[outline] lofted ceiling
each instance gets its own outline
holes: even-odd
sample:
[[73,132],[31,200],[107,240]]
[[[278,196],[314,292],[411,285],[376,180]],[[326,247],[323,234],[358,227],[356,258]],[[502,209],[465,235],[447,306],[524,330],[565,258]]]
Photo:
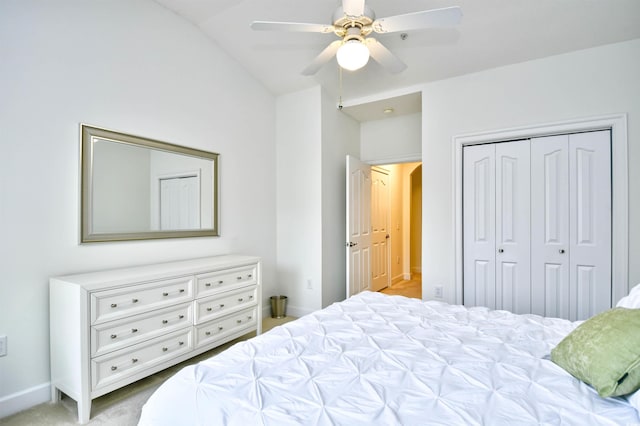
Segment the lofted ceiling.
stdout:
[[333,34],[252,31],[248,25],[254,20],[330,24],[333,12],[341,3],[335,0],[155,0],[170,10],[192,22],[232,57],[240,63],[271,92],[278,95],[317,85],[323,86],[331,95],[348,100],[496,67],[640,37],[640,0],[367,0],[366,4],[373,9],[377,18],[456,5],[461,7],[463,14],[462,22],[454,28],[434,29],[407,32],[408,36],[403,40],[398,33],[376,35],[377,39],[409,66],[401,73],[393,75],[372,60],[361,70],[343,73],[341,90],[337,63],[334,59],[312,76],[304,76],[300,73],[328,44],[338,38]]

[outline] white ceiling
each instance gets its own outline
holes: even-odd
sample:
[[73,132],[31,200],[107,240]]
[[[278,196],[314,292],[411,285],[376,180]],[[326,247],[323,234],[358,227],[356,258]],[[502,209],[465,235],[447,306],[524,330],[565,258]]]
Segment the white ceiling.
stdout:
[[[372,60],[361,70],[343,73],[342,99],[347,100],[500,66],[640,37],[640,0],[367,0],[367,5],[375,11],[377,18],[429,9],[459,5],[464,13],[461,24],[451,29],[432,29],[409,32],[405,41],[398,34],[375,35],[381,42],[408,65],[408,69],[397,75],[390,74]],[[278,95],[320,84],[337,99],[340,95],[337,63],[333,59],[314,76],[308,77],[299,74],[328,44],[338,38],[333,34],[295,33],[252,31],[248,25],[255,20],[300,22],[330,24],[334,9],[341,3],[337,0],[154,0],[196,25],[274,94]]]

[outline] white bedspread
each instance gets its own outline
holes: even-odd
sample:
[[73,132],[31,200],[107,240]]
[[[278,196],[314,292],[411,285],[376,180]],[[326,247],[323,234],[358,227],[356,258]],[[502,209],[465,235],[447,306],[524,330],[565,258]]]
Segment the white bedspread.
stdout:
[[140,426],[179,425],[373,425],[514,425],[528,424],[565,425],[626,425],[640,422],[637,411],[621,398],[602,398],[591,388],[571,376],[548,359],[549,351],[576,326],[566,320],[459,306],[366,292],[241,343],[210,359],[182,370],[161,386],[144,405]]

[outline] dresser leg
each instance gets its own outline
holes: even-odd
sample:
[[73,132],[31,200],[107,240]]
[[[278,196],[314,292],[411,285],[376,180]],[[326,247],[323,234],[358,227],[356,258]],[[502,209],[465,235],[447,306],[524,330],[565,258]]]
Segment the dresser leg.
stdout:
[[78,420],[80,424],[85,424],[89,422],[91,411],[91,398],[80,398],[77,403],[78,409]]

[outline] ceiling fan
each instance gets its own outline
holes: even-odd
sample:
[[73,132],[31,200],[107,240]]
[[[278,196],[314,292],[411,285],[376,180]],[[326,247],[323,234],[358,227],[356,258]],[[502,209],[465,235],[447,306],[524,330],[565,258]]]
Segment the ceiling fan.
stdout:
[[256,21],[252,22],[250,26],[254,30],[327,33],[332,33],[341,38],[329,44],[302,72],[303,75],[313,75],[335,55],[340,66],[345,69],[353,71],[361,68],[367,64],[370,56],[388,70],[393,73],[398,73],[406,69],[407,65],[391,52],[382,44],[374,38],[368,36],[373,32],[381,34],[429,28],[454,26],[459,23],[462,16],[461,10],[458,6],[428,10],[376,19],[374,11],[365,4],[365,0],[342,0],[342,5],[337,8],[333,15],[332,24]]

